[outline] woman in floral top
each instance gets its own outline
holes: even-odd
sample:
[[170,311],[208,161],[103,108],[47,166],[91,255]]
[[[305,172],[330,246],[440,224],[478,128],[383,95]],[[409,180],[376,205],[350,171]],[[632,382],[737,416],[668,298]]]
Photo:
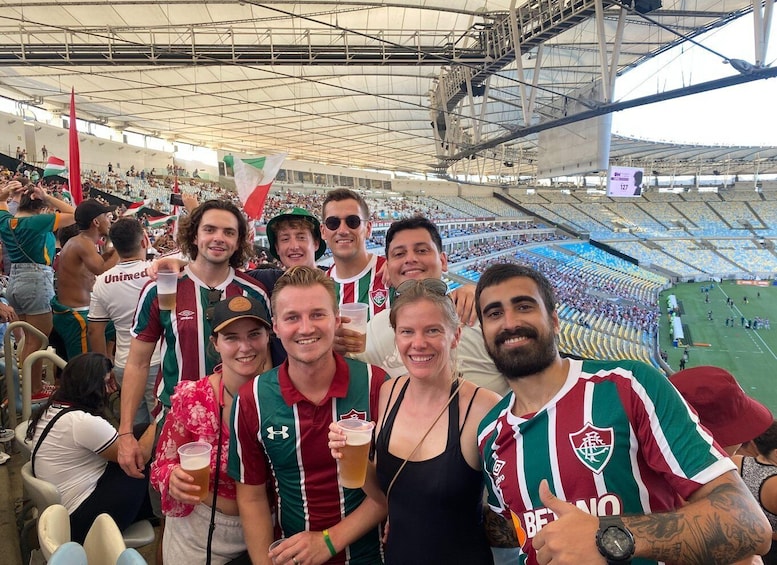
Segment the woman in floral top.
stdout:
[[[284,354],[276,339],[270,336],[269,316],[261,303],[251,298],[239,296],[218,303],[213,310],[211,344],[221,356],[222,363],[212,374],[197,381],[183,381],[178,385],[158,443],[151,473],[151,483],[161,493],[162,509],[166,519],[163,541],[163,557],[165,563],[205,563],[212,503],[217,507],[211,551],[212,564],[223,564],[246,551],[237,505],[234,480],[226,474],[229,443],[229,419],[235,392],[246,382],[283,361]],[[201,504],[199,486],[194,485],[192,476],[181,468],[177,451],[180,446],[193,441],[204,441],[212,444],[210,491]],[[213,495],[217,460],[219,435],[221,439],[220,473],[217,494]]]

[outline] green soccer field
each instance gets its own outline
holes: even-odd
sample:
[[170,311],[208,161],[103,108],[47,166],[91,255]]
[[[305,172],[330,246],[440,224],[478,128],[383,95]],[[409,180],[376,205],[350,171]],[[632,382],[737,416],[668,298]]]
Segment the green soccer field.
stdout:
[[[737,379],[746,392],[769,407],[773,414],[777,414],[777,286],[762,287],[738,285],[734,280],[720,283],[696,283],[682,284],[662,293],[660,301],[662,316],[660,327],[660,346],[668,353],[670,366],[677,371],[683,349],[673,347],[670,338],[666,302],[668,295],[675,294],[683,312],[682,325],[690,330],[690,337],[696,345],[690,346],[688,367],[703,365],[714,365],[728,369]],[[771,329],[746,329],[741,326],[742,316],[750,320],[756,317],[769,320],[775,326]],[[711,286],[709,303],[705,302],[705,294],[700,289]],[[732,308],[726,305],[727,296],[735,300]],[[733,327],[725,323],[727,317],[734,318]],[[712,321],[708,320],[708,311],[712,312]]]

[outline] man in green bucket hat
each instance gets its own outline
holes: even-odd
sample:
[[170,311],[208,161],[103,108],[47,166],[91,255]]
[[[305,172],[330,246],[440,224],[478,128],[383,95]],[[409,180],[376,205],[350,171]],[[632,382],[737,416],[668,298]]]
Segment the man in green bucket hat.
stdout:
[[[316,268],[316,262],[326,251],[326,242],[322,239],[319,220],[308,211],[299,207],[295,207],[284,210],[269,220],[266,227],[266,235],[268,239],[270,254],[281,262],[285,269],[300,265]],[[261,282],[272,292],[275,282],[283,274],[283,270],[268,268],[261,268],[248,271],[248,275]]]
[[[301,265],[316,268],[316,262],[325,252],[327,247],[326,242],[322,239],[319,220],[307,210],[299,207],[295,207],[284,210],[269,220],[266,227],[266,234],[269,244],[269,250],[272,256],[280,261],[285,269]],[[268,265],[261,268],[247,271],[246,274],[262,283],[270,294],[278,278],[283,274],[284,270],[273,268]],[[158,268],[179,270],[187,263],[181,259],[169,258],[164,258],[157,261]]]
[[283,264],[286,269],[299,265],[315,267],[315,262],[326,252],[326,242],[321,238],[320,221],[308,211],[302,208],[296,207],[287,209],[270,219],[266,227],[266,234],[269,244],[270,253]]

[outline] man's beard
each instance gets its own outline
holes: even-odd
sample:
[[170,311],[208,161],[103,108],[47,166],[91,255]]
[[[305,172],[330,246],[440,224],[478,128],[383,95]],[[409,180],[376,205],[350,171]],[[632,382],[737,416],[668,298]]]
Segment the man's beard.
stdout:
[[[551,365],[558,355],[554,333],[549,333],[541,336],[538,331],[532,328],[519,328],[511,331],[500,332],[496,337],[493,345],[486,342],[486,347],[498,370],[509,380],[515,380],[541,372]],[[499,348],[505,341],[513,337],[524,337],[537,340],[520,348],[506,351]]]

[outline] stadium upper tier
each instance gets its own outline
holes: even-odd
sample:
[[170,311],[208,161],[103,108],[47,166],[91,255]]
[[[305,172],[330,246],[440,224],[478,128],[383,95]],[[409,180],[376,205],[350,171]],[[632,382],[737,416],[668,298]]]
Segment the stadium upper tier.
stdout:
[[463,269],[454,268],[455,274],[476,283],[482,271],[495,262],[518,262],[530,265],[540,270],[553,282],[558,298],[557,308],[561,322],[560,345],[562,351],[587,358],[633,358],[656,364],[654,344],[660,314],[657,302],[658,292],[668,284],[667,279],[585,243],[568,242],[551,245],[536,245],[498,257],[476,262]]
[[[679,280],[707,276],[731,277],[744,276],[770,277],[777,269],[777,255],[772,241],[777,240],[777,186],[765,186],[762,192],[755,192],[751,183],[715,192],[646,192],[642,198],[623,200],[579,191],[542,189],[531,192],[514,189],[489,196],[473,190],[474,196],[408,195],[386,193],[379,198],[365,192],[374,223],[372,246],[381,253],[383,231],[394,219],[420,214],[435,220],[450,240],[459,242],[447,248],[454,259],[470,260],[473,256],[468,247],[483,243],[469,235],[493,231],[495,236],[484,241],[493,249],[509,249],[510,245],[498,240],[511,237],[510,231],[541,227],[557,229],[568,237],[591,238],[631,257],[642,265],[658,269],[662,274]],[[128,201],[150,200],[150,207],[169,214],[169,195],[174,180],[169,176],[131,177],[119,172],[91,172],[85,176],[91,183]],[[299,206],[316,212],[321,209],[327,187],[303,191],[277,181],[267,201],[262,223],[286,207]],[[182,192],[191,192],[201,199],[227,197],[237,200],[236,195],[215,182],[181,179],[179,184]]]

